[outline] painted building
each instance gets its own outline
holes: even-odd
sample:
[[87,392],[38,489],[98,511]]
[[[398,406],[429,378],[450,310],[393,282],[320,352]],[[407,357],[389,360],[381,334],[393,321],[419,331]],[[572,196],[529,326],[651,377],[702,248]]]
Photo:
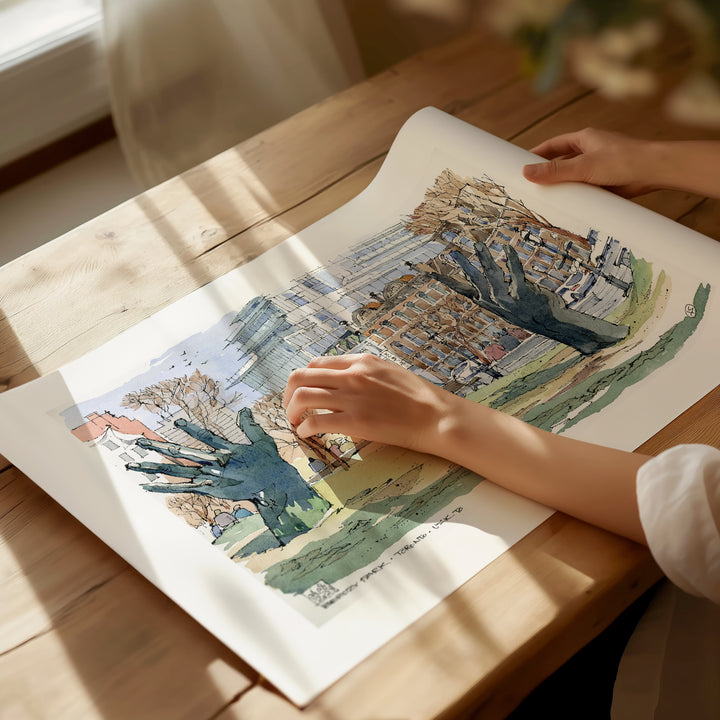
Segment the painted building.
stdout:
[[[292,370],[306,365],[313,358],[326,353],[333,348],[348,352],[374,351],[364,336],[360,336],[353,324],[353,312],[362,307],[376,294],[381,295],[388,283],[398,279],[408,272],[408,263],[426,262],[443,250],[445,245],[426,237],[413,235],[404,229],[404,223],[399,223],[357,245],[348,253],[320,268],[298,277],[287,290],[272,295],[254,298],[238,314],[233,323],[233,333],[227,341],[239,344],[250,359],[230,380],[230,387],[240,382],[263,394],[282,393]],[[382,351],[374,348],[376,355]]]
[[611,237],[602,242],[593,228],[584,237],[557,227],[506,194],[505,189],[487,178],[467,180],[445,170],[410,218],[364,241],[320,269],[302,275],[286,291],[254,299],[238,313],[229,342],[239,343],[250,359],[230,381],[241,382],[264,394],[282,394],[290,372],[320,355],[368,352],[392,359],[436,383],[460,392],[493,380],[517,365],[514,359],[546,351],[547,342],[527,343],[531,333],[510,325],[433,279],[429,273],[451,274],[463,280],[464,275],[449,253],[458,249],[476,266],[475,242],[483,242],[507,277],[505,246],[512,246],[520,259],[527,279],[562,296],[569,305],[601,317],[622,301],[633,281],[628,256]]

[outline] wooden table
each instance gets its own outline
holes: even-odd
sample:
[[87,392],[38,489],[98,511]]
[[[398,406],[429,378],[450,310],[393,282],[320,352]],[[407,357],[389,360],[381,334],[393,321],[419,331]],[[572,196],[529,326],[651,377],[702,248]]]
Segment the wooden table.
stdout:
[[[602,629],[660,576],[646,549],[558,513],[313,702],[301,712],[7,462],[0,458],[0,718],[243,718],[368,719],[375,718],[502,717],[536,685]],[[650,137],[714,137],[709,133],[672,125],[663,115],[657,98],[641,103],[610,103],[568,80],[540,97],[520,75],[515,53],[501,42],[478,32],[415,57],[366,82],[337,95],[78,228],[0,270],[0,383],[5,387],[19,385],[71,361],[163,307],[271,247],[351,199],[372,180],[401,124],[417,109],[431,104],[525,148],[550,135],[591,124]],[[720,445],[720,395],[715,391],[644,445],[643,451],[654,453],[679,441],[696,441]],[[683,193],[659,192],[642,199],[643,204],[700,231],[720,239],[720,203]],[[687,57],[682,50],[668,50],[666,76],[681,68]]]

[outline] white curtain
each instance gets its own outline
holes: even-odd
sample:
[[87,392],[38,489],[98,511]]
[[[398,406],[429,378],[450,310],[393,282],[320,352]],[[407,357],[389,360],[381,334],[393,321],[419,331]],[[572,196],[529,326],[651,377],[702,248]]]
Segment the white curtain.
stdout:
[[130,169],[140,183],[147,188],[192,166],[362,78],[362,70],[353,35],[342,3],[332,0],[103,0],[105,28],[114,122]]

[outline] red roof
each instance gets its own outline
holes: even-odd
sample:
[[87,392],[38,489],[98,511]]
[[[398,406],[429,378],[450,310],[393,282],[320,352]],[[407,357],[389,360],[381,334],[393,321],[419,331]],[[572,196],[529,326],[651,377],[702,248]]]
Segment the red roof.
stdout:
[[484,348],[484,354],[492,360],[499,360],[507,354],[505,350],[498,344],[490,344]]
[[73,429],[72,433],[83,442],[91,441],[101,436],[109,426],[118,433],[134,436],[143,436],[149,439],[163,441],[162,437],[144,425],[141,421],[123,416],[117,417],[107,412],[102,414],[92,413],[87,416],[87,422]]

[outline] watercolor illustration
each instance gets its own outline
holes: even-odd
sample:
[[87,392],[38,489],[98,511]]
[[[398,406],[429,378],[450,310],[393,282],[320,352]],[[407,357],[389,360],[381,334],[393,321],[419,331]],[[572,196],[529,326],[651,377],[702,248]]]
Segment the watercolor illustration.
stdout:
[[700,283],[692,297],[684,298],[685,314],[668,322],[664,315],[673,287],[668,273],[595,227],[582,235],[556,226],[487,177],[463,177],[446,168],[434,181],[411,215],[356,243],[326,264],[300,276],[280,291],[258,296],[198,334],[176,344],[132,381],[62,412],[68,427],[80,441],[97,448],[138,486],[267,585],[325,610],[351,594],[350,578],[364,577],[416,547],[428,534],[463,515],[463,500],[483,479],[442,460],[335,434],[300,441],[288,425],[280,401],[289,373],[320,354],[370,353],[392,360],[449,391],[502,410],[552,432],[563,432],[612,403],[626,390],[672,360],[702,320],[711,287]]

